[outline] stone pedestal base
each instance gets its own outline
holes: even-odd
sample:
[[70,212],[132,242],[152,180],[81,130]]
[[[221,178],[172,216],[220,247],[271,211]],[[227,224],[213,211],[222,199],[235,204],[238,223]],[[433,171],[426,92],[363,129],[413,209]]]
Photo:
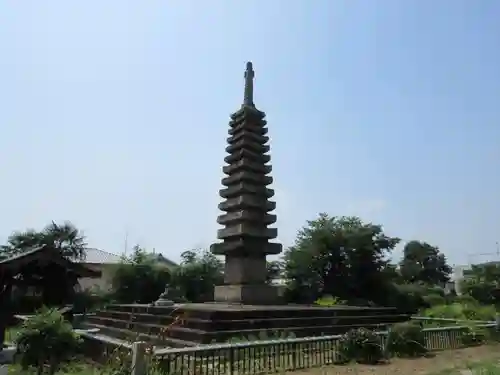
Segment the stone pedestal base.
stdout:
[[[225,343],[236,337],[241,338],[260,337],[264,331],[269,337],[289,337],[292,333],[296,337],[305,337],[342,334],[351,329],[362,327],[379,330],[386,330],[392,324],[411,319],[409,314],[400,314],[393,308],[349,307],[317,307],[298,305],[252,305],[237,303],[189,303],[166,307],[143,305],[107,305],[105,309],[88,316],[85,328],[98,327],[100,330],[99,334],[111,336],[125,341],[136,340],[147,341],[160,346],[193,346],[217,342]],[[95,344],[89,344],[89,350],[97,354]],[[131,327],[127,334],[123,327]],[[101,356],[103,348],[99,347]]]
[[278,305],[281,303],[281,299],[279,295],[278,290],[275,286],[264,284],[259,284],[251,285],[245,284],[243,285],[229,285],[215,286],[214,297],[215,302],[224,303],[234,303],[250,305]]

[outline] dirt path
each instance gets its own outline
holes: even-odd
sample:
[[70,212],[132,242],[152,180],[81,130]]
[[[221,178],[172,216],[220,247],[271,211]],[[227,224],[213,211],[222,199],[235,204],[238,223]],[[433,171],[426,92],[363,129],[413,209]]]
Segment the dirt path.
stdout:
[[473,362],[492,359],[500,357],[500,345],[486,345],[484,346],[439,352],[433,357],[429,358],[409,359],[392,359],[390,364],[374,366],[359,365],[355,364],[342,366],[331,366],[323,368],[312,369],[307,371],[293,372],[286,373],[290,375],[371,375],[429,375],[437,373],[444,370],[456,368],[464,368],[468,363]]

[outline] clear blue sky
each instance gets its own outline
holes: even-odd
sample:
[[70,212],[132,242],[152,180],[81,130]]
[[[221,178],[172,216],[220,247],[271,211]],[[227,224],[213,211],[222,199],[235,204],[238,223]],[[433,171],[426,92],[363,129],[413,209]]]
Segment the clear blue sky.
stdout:
[[14,229],[39,228],[52,221],[70,220],[85,232],[91,246],[117,253],[123,252],[126,231],[130,248],[135,242],[177,260],[180,252],[215,241],[217,208],[229,113],[238,109],[242,101],[244,64],[248,59],[254,61],[256,105],[268,114],[281,242],[290,245],[298,228],[322,211],[335,215],[360,215],[363,219],[383,224],[388,233],[405,239],[425,240],[440,247],[454,263],[466,262],[469,252],[495,252],[495,242],[500,240],[500,52],[500,2],[496,0],[370,0],[141,1],[7,1],[0,3],[0,172],[0,238],[2,242]]

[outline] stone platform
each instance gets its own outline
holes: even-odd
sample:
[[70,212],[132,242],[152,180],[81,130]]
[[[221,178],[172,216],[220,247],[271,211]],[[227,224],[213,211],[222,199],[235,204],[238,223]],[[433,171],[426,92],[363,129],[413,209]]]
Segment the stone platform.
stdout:
[[243,339],[251,337],[286,337],[288,333],[299,337],[341,334],[352,328],[363,327],[382,330],[390,324],[410,319],[408,314],[399,314],[392,308],[350,307],[351,306],[323,307],[296,305],[272,306],[260,306],[214,303],[204,303],[200,304],[179,304],[169,307],[159,307],[147,305],[110,305],[92,316],[88,316],[84,324],[85,328],[99,328],[101,334],[120,339],[134,341],[140,339],[159,345],[179,347],[220,342],[226,342],[231,339]]

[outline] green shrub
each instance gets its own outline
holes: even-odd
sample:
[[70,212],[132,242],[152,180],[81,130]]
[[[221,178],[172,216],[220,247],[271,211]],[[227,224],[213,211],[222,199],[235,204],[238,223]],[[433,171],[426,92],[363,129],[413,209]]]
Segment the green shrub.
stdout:
[[466,303],[454,303],[447,305],[439,305],[423,310],[422,313],[424,316],[438,318],[447,318],[459,320],[475,320],[490,321],[495,320],[496,311],[494,306],[486,306],[470,302]]
[[428,295],[423,297],[423,299],[427,305],[431,306],[444,305],[446,304],[446,301],[444,297],[438,294],[430,294]]
[[340,357],[338,363],[347,363],[351,361],[356,361],[357,363],[368,364],[375,364],[381,361],[384,357],[383,351],[380,338],[375,332],[364,328],[360,328],[356,329],[352,329],[342,336],[339,342],[340,349],[339,352]]
[[497,286],[496,281],[490,280],[488,281],[474,278],[472,279],[466,279],[462,281],[461,287],[463,294],[471,296],[483,304],[492,304],[496,303],[497,299],[495,294],[495,290]]
[[479,306],[480,304],[481,303],[471,296],[466,294],[458,296],[455,297],[453,302],[470,305]]
[[423,289],[425,290],[425,294],[428,295],[436,295],[440,296],[444,298],[445,297],[445,293],[443,288],[439,286],[434,285],[430,285],[422,284]]
[[389,334],[387,340],[387,348],[388,352],[400,357],[419,357],[424,355],[427,353],[425,336],[422,328],[417,322],[401,322],[393,325],[389,331]]
[[471,346],[475,346],[483,344],[487,338],[487,332],[483,329],[473,325],[469,325],[465,331],[460,335],[460,340],[463,345],[468,347]]
[[90,312],[103,307],[107,304],[112,302],[112,296],[111,292],[108,292],[97,289],[90,289],[75,293],[73,300],[73,313],[83,313]]
[[329,306],[334,306],[341,305],[345,304],[345,301],[340,300],[338,297],[334,297],[330,295],[326,295],[315,301],[314,304],[316,305],[328,307]]
[[400,313],[416,313],[419,309],[430,306],[424,301],[425,289],[421,286],[417,284],[392,284],[387,286],[383,293],[385,297],[384,305],[387,306],[396,307]]
[[64,321],[63,317],[57,310],[44,308],[35,315],[24,322],[17,334],[15,340],[21,360],[21,364],[25,370],[31,367],[36,368],[39,375],[46,371],[50,374],[54,374],[59,368],[62,363],[76,353],[79,343],[79,338],[73,331],[72,327],[68,322]]
[[114,266],[112,279],[113,299],[120,303],[138,303],[145,304],[155,302],[158,296],[165,291],[165,286],[169,284],[171,278],[170,271],[164,267],[158,266],[156,259],[139,246],[135,246],[133,254],[130,257],[123,259],[123,262]]

